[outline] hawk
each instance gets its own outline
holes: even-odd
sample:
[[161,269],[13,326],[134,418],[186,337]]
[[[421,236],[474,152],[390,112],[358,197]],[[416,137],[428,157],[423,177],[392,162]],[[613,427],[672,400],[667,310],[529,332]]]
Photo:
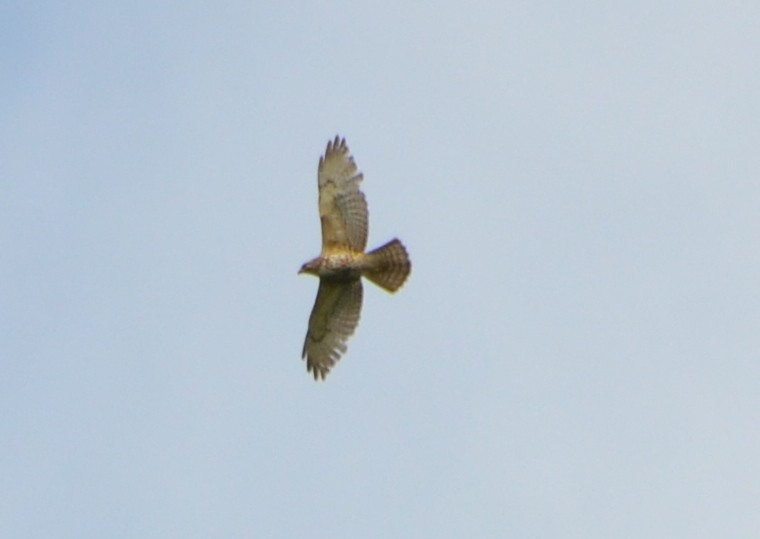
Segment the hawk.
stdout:
[[358,187],[364,176],[358,170],[344,139],[337,136],[328,142],[324,156],[320,157],[318,168],[319,211],[322,234],[321,255],[302,265],[300,272],[319,276],[320,282],[315,303],[311,313],[302,354],[306,361],[308,370],[316,380],[325,378],[329,371],[347,350],[346,341],[354,332],[359,322],[363,293],[361,277],[365,277],[388,292],[395,292],[403,285],[411,270],[411,265],[406,249],[397,238],[365,254],[368,231],[368,211],[365,196]]

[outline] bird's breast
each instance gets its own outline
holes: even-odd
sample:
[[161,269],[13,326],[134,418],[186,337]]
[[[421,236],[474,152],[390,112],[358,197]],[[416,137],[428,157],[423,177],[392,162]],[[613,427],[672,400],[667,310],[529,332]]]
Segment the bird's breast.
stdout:
[[324,257],[319,272],[320,277],[339,279],[344,279],[348,280],[358,278],[361,274],[360,269],[357,264],[358,258],[350,254],[335,254]]

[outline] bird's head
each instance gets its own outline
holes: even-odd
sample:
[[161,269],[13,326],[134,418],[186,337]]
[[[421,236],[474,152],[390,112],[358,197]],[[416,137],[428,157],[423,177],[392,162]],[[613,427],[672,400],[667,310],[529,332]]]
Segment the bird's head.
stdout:
[[320,267],[321,259],[318,257],[307,262],[302,265],[298,273],[299,274],[305,273],[308,274],[318,275],[319,267]]

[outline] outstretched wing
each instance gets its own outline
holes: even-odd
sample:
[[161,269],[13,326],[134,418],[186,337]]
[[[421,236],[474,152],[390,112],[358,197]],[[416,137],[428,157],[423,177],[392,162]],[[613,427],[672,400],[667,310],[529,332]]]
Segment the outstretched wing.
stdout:
[[345,343],[354,332],[359,322],[362,300],[362,285],[360,279],[347,282],[339,282],[320,279],[320,284],[314,306],[310,316],[308,329],[302,354],[307,359],[307,370],[313,373],[315,379],[324,379],[329,371],[345,352],[347,348]]
[[344,139],[337,137],[328,143],[324,156],[320,158],[318,170],[319,209],[322,231],[322,256],[331,253],[349,251],[363,253],[366,246],[368,229],[368,211],[365,197],[358,187],[364,176],[358,171]]

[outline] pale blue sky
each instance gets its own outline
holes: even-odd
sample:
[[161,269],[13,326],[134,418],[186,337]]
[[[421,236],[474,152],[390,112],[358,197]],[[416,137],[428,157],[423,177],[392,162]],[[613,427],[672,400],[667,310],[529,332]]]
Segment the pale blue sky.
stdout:
[[[0,44],[0,536],[11,538],[195,537],[372,538],[403,537],[754,538],[760,528],[760,72],[757,2],[644,2],[299,3],[99,2],[3,2]],[[367,284],[361,324],[346,355],[324,384],[313,382],[299,356],[318,281],[295,272],[320,249],[315,175],[318,158],[333,135],[345,135],[362,172],[370,209],[371,247],[398,235],[407,245],[414,264],[410,282],[394,297]]]

